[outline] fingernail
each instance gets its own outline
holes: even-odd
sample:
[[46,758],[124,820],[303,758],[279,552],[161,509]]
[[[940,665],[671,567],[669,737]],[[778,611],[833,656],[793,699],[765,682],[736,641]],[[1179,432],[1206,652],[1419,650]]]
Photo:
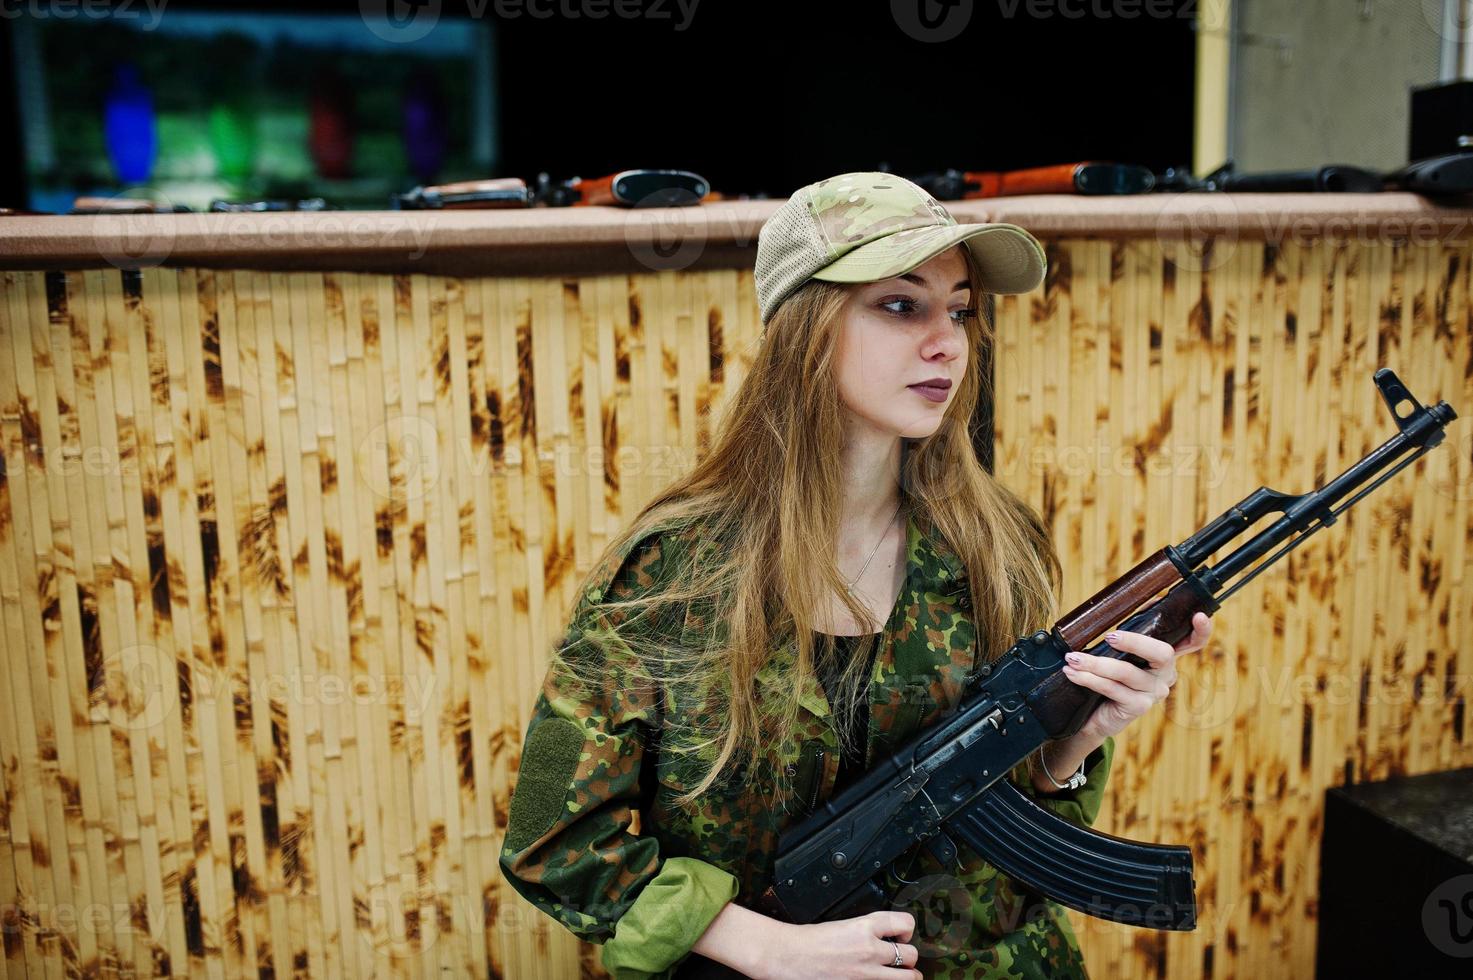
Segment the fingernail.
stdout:
[[1081,658],[1077,652],[1067,652],[1065,658],[1067,661],[1073,664],[1078,664],[1081,662]]
[[1105,635],[1105,640],[1113,644],[1113,643],[1119,639],[1118,632],[1112,631]]

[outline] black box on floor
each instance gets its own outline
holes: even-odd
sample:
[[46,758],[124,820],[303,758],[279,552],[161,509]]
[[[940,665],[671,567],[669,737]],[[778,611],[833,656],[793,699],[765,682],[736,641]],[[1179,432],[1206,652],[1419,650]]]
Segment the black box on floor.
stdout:
[[1473,768],[1329,789],[1327,793],[1322,843],[1316,977],[1473,977]]

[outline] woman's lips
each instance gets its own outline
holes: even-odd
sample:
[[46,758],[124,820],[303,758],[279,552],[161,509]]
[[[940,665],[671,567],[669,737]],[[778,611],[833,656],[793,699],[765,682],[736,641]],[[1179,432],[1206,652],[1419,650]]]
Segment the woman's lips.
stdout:
[[948,389],[937,386],[919,385],[912,385],[908,388],[933,402],[942,402],[946,400],[948,395]]

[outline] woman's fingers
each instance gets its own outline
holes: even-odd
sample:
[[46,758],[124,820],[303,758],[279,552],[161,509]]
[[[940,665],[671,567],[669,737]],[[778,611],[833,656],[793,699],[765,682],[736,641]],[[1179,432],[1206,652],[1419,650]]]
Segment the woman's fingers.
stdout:
[[1144,715],[1154,704],[1167,698],[1178,676],[1174,661],[1182,654],[1202,649],[1212,632],[1211,616],[1198,611],[1192,617],[1192,634],[1179,646],[1134,631],[1116,630],[1106,636],[1106,642],[1114,650],[1136,655],[1146,666],[1108,655],[1092,655],[1082,651],[1068,651],[1063,672],[1072,682],[1098,693],[1112,702],[1113,713],[1104,725],[1114,731],[1126,720]]
[[1211,618],[1203,612],[1194,613],[1192,634],[1179,645],[1175,646],[1137,632],[1121,630],[1113,631],[1115,639],[1110,639],[1107,633],[1106,641],[1113,648],[1136,654],[1151,663],[1157,669],[1181,654],[1198,651],[1203,648],[1212,634],[1213,624]]
[[1110,633],[1106,637],[1106,642],[1114,649],[1136,654],[1150,663],[1152,669],[1161,668],[1173,662],[1178,653],[1171,645],[1140,633],[1116,629],[1113,633],[1115,638],[1110,640]]
[[1115,680],[1127,688],[1160,698],[1164,698],[1175,678],[1175,667],[1169,664],[1159,673],[1149,671],[1126,662],[1108,657],[1094,656],[1078,651],[1072,651],[1066,658],[1066,672],[1071,668],[1077,671],[1085,671]]
[[1134,715],[1142,715],[1158,700],[1149,693],[1132,688],[1114,679],[1066,664],[1064,668],[1065,675],[1073,682],[1102,694]]
[[[922,976],[915,968],[919,957],[918,947],[909,944],[915,925],[915,917],[910,913],[898,911],[877,911],[870,914],[871,920],[870,925],[876,937],[876,955],[882,961],[878,966],[885,971],[879,975],[891,980],[898,976]],[[898,950],[901,960],[900,968],[894,965],[894,956]]]
[[1176,653],[1180,654],[1198,651],[1202,649],[1211,635],[1213,626],[1211,617],[1203,612],[1197,612],[1193,617],[1193,631],[1190,637],[1183,640],[1181,644],[1174,647]]
[[882,910],[870,913],[872,930],[874,935],[887,941],[908,942],[912,935],[916,920],[911,913],[893,910]]
[[919,959],[918,947],[898,941],[892,947],[891,940],[882,940],[880,946],[876,947],[876,956],[883,960],[883,965],[893,968],[895,953],[898,949],[901,959],[901,967],[914,967]]

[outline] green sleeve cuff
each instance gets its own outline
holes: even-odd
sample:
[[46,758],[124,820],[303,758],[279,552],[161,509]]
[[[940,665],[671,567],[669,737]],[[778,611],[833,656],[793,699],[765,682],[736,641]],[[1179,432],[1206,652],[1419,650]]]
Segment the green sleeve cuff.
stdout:
[[1113,757],[1114,736],[1107,736],[1103,742],[1087,756],[1084,762],[1086,782],[1075,790],[1064,790],[1048,794],[1040,794],[1029,783],[1021,787],[1041,805],[1063,818],[1082,826],[1092,827],[1102,806],[1105,789]]
[[737,878],[713,864],[688,857],[667,857],[660,869],[616,922],[614,934],[603,946],[601,962],[614,980],[645,980],[665,976],[684,958],[721,910],[737,896]]

